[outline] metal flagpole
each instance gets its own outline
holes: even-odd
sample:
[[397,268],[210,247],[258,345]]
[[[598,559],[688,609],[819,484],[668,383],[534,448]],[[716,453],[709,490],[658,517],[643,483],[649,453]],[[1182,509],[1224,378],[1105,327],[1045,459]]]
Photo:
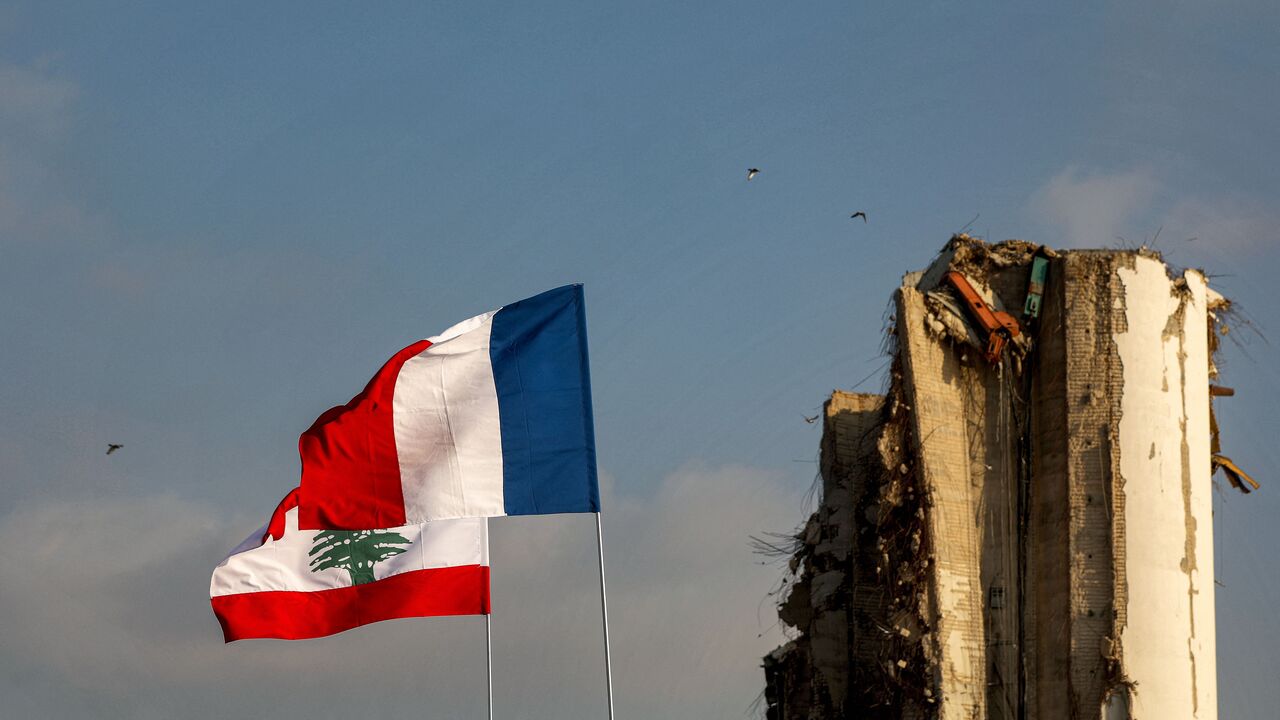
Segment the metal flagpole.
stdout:
[[[491,631],[491,624],[492,608],[490,599],[490,605],[486,614],[486,649],[487,671],[488,693],[488,719],[493,720],[493,673]],[[484,539],[485,557],[487,563],[488,561],[488,524],[489,520],[486,516],[484,520],[485,524],[485,534]]]
[[489,720],[493,720],[493,674],[491,642],[491,609],[486,615],[486,647],[488,690],[488,716]]
[[601,513],[596,511],[598,548],[600,567],[600,581],[602,616],[605,646],[605,664],[607,684],[607,694],[609,714],[609,720],[614,720],[614,712],[612,692],[612,684],[610,662],[610,652],[605,581],[604,560],[601,517]]

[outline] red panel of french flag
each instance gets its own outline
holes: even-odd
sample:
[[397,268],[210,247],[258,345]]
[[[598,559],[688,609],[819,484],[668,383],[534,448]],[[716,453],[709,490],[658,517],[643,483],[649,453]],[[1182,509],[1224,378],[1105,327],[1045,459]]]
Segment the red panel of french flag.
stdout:
[[466,320],[435,336],[414,343],[395,354],[352,401],[325,412],[300,438],[302,501],[300,519],[301,528],[365,529],[459,517],[598,512],[599,502],[582,286],[571,284]]

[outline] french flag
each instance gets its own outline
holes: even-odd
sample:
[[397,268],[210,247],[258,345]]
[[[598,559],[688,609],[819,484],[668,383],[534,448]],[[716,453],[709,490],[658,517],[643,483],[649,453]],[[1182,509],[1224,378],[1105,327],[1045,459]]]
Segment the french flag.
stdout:
[[583,286],[570,284],[460,322],[442,333],[410,345],[394,355],[352,401],[323,413],[299,440],[302,465],[299,528],[357,529],[384,528],[451,518],[589,512],[600,510],[589,376]]

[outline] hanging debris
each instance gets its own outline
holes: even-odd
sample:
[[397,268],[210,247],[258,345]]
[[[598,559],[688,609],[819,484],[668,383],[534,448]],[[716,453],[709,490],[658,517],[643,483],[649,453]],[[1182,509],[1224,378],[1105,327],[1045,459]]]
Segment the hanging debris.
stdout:
[[1241,469],[1227,456],[1219,454],[1214,454],[1212,458],[1213,470],[1222,469],[1232,486],[1246,494],[1262,487],[1251,476]]

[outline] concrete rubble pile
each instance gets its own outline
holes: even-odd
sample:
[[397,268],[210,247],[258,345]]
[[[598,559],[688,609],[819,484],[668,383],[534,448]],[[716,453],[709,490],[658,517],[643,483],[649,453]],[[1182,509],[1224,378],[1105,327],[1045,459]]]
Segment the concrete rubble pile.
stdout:
[[[779,616],[796,637],[764,658],[766,716],[771,720],[831,718],[947,718],[1016,720],[1217,718],[1210,474],[1224,462],[1212,417],[1210,380],[1218,375],[1213,359],[1229,305],[1196,270],[1175,273],[1148,250],[1052,250],[1016,240],[993,245],[961,234],[951,239],[927,270],[908,274],[895,295],[889,341],[892,362],[886,395],[834,392],[824,406],[820,464],[823,502],[795,538],[790,592],[779,604]],[[1231,484],[1249,491],[1230,470]]]

